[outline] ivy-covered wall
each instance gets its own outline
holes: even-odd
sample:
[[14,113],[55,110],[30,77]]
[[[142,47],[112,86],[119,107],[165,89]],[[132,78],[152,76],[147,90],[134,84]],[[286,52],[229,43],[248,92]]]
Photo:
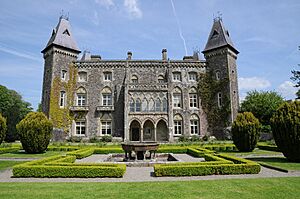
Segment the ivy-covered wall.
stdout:
[[[61,80],[60,76],[55,76],[53,79],[52,88],[51,86],[50,107],[50,112],[49,114],[55,128],[63,129],[66,133],[68,131],[71,124],[74,118],[70,111],[70,106],[73,106],[74,98],[76,90],[76,82],[77,68],[73,65],[75,64],[70,64],[68,70],[68,77],[67,81],[65,81]],[[59,104],[60,98],[60,92],[64,90],[66,94],[65,105],[62,109]]]

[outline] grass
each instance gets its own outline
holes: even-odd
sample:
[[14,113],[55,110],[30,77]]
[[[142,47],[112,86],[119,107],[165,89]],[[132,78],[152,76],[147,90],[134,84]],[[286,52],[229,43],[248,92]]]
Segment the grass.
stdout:
[[7,169],[15,165],[20,164],[26,162],[24,161],[0,161],[0,171]]
[[67,152],[61,151],[46,151],[45,153],[35,154],[29,154],[23,151],[17,151],[19,152],[15,152],[0,154],[0,158],[40,158],[47,157],[55,155],[65,154]]
[[220,180],[198,181],[155,182],[115,183],[29,183],[0,183],[0,191],[2,199],[9,199],[20,198],[24,199],[29,198],[75,198],[103,198],[107,199],[112,198],[149,198],[174,198],[178,199],[183,198],[228,198],[232,199],[239,198],[254,198],[258,199],[263,198],[265,199],[270,198],[274,199],[279,198],[300,198],[300,177],[295,177],[293,178],[280,178],[240,179]]
[[277,167],[288,170],[300,170],[300,163],[290,162],[285,158],[283,157],[269,157],[267,158],[251,158],[251,160],[253,160],[260,163],[260,162]]
[[267,155],[283,155],[281,154],[283,153],[274,151],[262,150],[257,148],[255,149],[251,152],[222,152],[220,153],[228,154],[236,156],[247,156],[251,155],[252,156]]

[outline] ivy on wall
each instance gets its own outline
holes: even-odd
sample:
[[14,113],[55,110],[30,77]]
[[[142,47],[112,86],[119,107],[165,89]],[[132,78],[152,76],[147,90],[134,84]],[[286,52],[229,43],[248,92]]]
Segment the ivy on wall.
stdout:
[[[76,93],[76,83],[77,69],[73,64],[69,64],[69,77],[68,81],[62,81],[60,77],[58,76],[54,77],[52,86],[51,90],[50,103],[50,117],[52,121],[55,128],[63,129],[66,133],[68,131],[71,124],[73,120],[73,116],[70,112],[70,106],[73,106],[75,91]],[[62,108],[59,106],[60,94],[61,91],[65,91],[66,95],[65,106]]]
[[[230,106],[230,99],[228,95],[224,92],[228,91],[229,79],[225,78],[218,80],[215,79],[215,75],[211,70],[206,73],[201,73],[198,84],[198,89],[199,95],[201,99],[201,105],[203,109],[206,114],[208,123],[208,131],[213,132],[229,125],[229,119],[231,111]],[[217,95],[220,91],[222,94],[222,105],[220,108],[218,105]]]

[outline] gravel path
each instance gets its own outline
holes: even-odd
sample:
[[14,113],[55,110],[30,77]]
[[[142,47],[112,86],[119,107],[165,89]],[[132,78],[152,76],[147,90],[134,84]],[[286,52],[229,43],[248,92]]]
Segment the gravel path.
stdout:
[[287,173],[281,172],[266,168],[261,167],[261,172],[258,174],[229,175],[219,175],[203,176],[181,177],[153,177],[153,167],[127,167],[126,172],[123,178],[12,178],[12,171],[11,169],[0,172],[0,182],[138,182],[161,181],[182,181],[201,180],[205,180],[228,179],[234,179],[255,178],[259,178],[280,177],[300,177],[300,171]]

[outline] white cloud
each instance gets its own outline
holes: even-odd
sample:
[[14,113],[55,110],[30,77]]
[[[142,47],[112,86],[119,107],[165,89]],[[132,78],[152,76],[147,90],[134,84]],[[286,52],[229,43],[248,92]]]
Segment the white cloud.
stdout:
[[297,96],[295,95],[298,89],[299,88],[294,87],[295,84],[289,81],[286,81],[284,82],[283,83],[279,85],[277,89],[280,94],[285,98],[288,99],[293,99]]
[[95,3],[99,4],[101,6],[106,7],[104,8],[108,9],[114,6],[115,5],[113,1],[114,0],[95,0]]
[[131,17],[136,18],[141,18],[142,16],[142,12],[138,6],[138,0],[124,0],[124,5],[128,13],[129,13]]
[[92,18],[92,20],[91,20],[94,25],[98,26],[100,21],[99,18],[98,12],[96,11],[95,10]]
[[0,44],[0,51],[13,55],[19,57],[32,60],[40,62],[41,60],[41,58],[35,56],[30,54],[27,52],[22,52],[14,49],[8,48],[4,46],[1,46]]
[[264,89],[270,87],[271,85],[270,81],[266,79],[259,77],[251,77],[243,78],[245,77],[240,77],[239,79],[238,77],[239,89],[243,90],[253,90]]

